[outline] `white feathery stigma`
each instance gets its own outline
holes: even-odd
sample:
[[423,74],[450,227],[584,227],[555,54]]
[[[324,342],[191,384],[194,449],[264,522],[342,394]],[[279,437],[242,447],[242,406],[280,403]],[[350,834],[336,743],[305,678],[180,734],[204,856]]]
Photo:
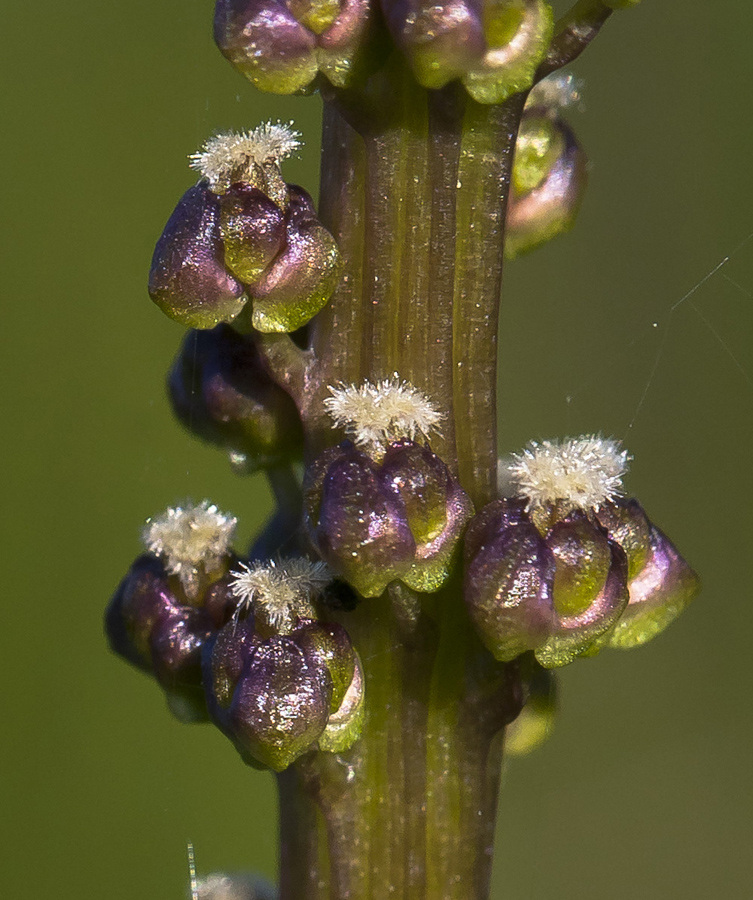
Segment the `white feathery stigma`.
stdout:
[[249,179],[254,166],[260,166],[271,162],[277,164],[290,156],[301,147],[300,134],[289,125],[267,122],[248,132],[230,132],[219,134],[208,139],[200,150],[189,157],[191,166],[208,180],[213,190],[225,190],[231,182],[246,174]]
[[329,386],[331,396],[323,401],[325,409],[332,419],[335,426],[344,428],[358,446],[370,452],[379,452],[384,444],[390,441],[405,438],[412,440],[419,434],[426,436],[436,430],[443,416],[425,394],[395,374],[392,379],[385,379],[375,384],[365,380],[361,386],[349,385]]
[[209,573],[217,569],[227,553],[233,538],[237,520],[234,516],[219,511],[217,506],[205,500],[195,505],[189,503],[183,507],[170,507],[161,515],[148,519],[142,534],[143,543],[148,551],[163,559],[167,573],[178,576],[184,589],[189,597],[195,597],[198,590],[201,572]]
[[294,624],[297,617],[317,618],[312,599],[332,580],[332,573],[323,561],[313,562],[301,556],[277,561],[257,562],[248,565],[241,563],[241,571],[234,571],[230,586],[232,593],[238,600],[235,619],[247,608],[253,606],[255,613],[260,613],[272,627],[281,632],[289,630]]
[[623,494],[622,479],[626,472],[629,458],[627,451],[622,449],[619,441],[598,435],[587,435],[558,441],[531,442],[522,452],[515,454],[507,467],[509,480],[517,495],[528,498],[528,510],[537,509],[557,503],[569,510],[597,508],[605,502]]

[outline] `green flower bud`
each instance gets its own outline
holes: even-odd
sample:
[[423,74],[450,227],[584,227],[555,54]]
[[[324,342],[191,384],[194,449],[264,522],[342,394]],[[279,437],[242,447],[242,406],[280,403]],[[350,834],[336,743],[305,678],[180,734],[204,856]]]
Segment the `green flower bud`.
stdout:
[[618,649],[628,649],[644,644],[665,630],[680,614],[696,595],[699,589],[699,579],[668,538],[656,526],[650,525],[646,560],[643,566],[629,582],[629,601],[609,639],[608,646]]
[[232,274],[243,283],[250,283],[259,278],[283,247],[285,236],[284,210],[261,190],[248,184],[240,182],[231,185],[220,197],[220,228],[225,250],[225,264]]
[[352,678],[337,710],[331,713],[324,731],[319,740],[318,745],[320,750],[337,753],[343,752],[351,747],[360,735],[365,713],[365,681],[362,666],[358,655],[354,653],[354,665]]
[[473,99],[480,103],[496,104],[531,86],[537,68],[547,51],[553,30],[553,14],[549,4],[540,0],[486,0],[482,3],[454,0],[440,4],[419,0],[381,0],[385,18],[394,40],[406,55],[420,84],[429,89],[439,89],[459,77]]
[[524,114],[517,140],[510,196],[506,220],[505,256],[510,259],[535,248],[570,229],[576,217],[587,183],[587,160],[571,129],[564,121],[540,109]]
[[612,628],[628,603],[627,576],[627,562],[624,552],[607,537],[606,533],[590,522],[585,513],[577,512],[553,526],[546,537],[546,542],[555,559],[555,569],[552,594],[556,618],[549,637],[535,652],[537,662],[548,668],[566,665],[585,652],[601,636]]
[[291,186],[289,206],[286,215],[286,245],[263,274],[248,288],[253,301],[252,325],[261,332],[292,332],[307,323],[328,301],[340,279],[342,267],[342,260],[334,238],[319,222],[310,196],[301,188]]
[[539,747],[552,733],[558,705],[558,688],[556,675],[533,661],[528,679],[529,696],[519,715],[505,730],[505,755],[510,756],[519,756],[526,755]]
[[335,623],[317,623],[306,624],[295,632],[296,642],[310,658],[316,659],[328,669],[332,682],[331,713],[335,713],[341,705],[346,693],[352,682],[355,668],[355,655],[348,635],[343,627]]
[[428,448],[412,441],[393,442],[386,450],[381,469],[382,477],[392,484],[405,504],[406,520],[416,543],[415,558],[409,571],[400,578],[403,582],[416,591],[431,592],[438,590],[449,576],[460,538],[473,513],[473,504],[442,460]]

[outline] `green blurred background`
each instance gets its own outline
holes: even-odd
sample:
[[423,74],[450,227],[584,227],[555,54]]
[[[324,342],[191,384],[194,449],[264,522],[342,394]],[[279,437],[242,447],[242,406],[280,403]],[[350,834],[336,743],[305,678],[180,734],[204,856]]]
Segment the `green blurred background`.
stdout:
[[[288,164],[286,176],[316,190],[319,100],[259,96],[213,49],[210,0],[135,0],[125,3],[39,1],[5,8],[3,123],[4,288],[3,365],[6,587],[3,619],[2,896],[181,899],[186,890],[185,840],[194,841],[200,871],[248,867],[275,875],[275,800],[271,777],[245,769],[226,740],[209,728],[181,727],[169,717],[156,686],[109,655],[102,635],[101,610],[138,549],[139,528],[146,517],[181,499],[209,497],[240,515],[243,538],[257,530],[271,506],[262,478],[238,481],[219,454],[190,440],[171,419],[162,380],[183,332],[150,304],[144,288],[152,247],[178,197],[193,180],[185,159],[213,131],[293,117],[308,141],[304,155]],[[739,0],[650,1],[617,16],[575,70],[587,80],[586,111],[574,119],[593,163],[590,189],[574,233],[508,268],[502,320],[501,446],[511,451],[532,438],[599,430],[624,438],[635,457],[629,486],[702,574],[704,593],[682,620],[652,645],[630,654],[607,653],[562,672],[562,712],[548,746],[505,769],[493,896],[499,900],[641,900],[751,897],[753,828],[751,680],[751,415],[753,411],[753,237],[753,217],[752,8]],[[730,261],[679,307],[676,302],[729,254]]]

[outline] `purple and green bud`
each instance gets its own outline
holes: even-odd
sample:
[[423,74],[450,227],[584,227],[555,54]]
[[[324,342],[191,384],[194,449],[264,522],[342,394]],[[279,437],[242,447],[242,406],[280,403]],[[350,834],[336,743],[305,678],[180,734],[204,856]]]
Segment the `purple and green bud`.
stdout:
[[310,659],[292,638],[281,636],[273,636],[260,645],[239,677],[228,713],[228,720],[236,744],[243,754],[276,771],[281,771],[302,754],[312,748],[324,730],[329,714],[331,687],[325,668]]
[[351,643],[347,633],[343,627],[335,623],[311,623],[302,626],[295,634],[297,642],[307,655],[326,667],[331,678],[332,690],[329,712],[334,713],[340,708],[346,693],[352,682],[355,669],[355,657]]
[[[226,624],[204,651],[204,676],[208,707],[217,724],[231,739],[246,761],[281,771],[301,755],[324,744],[321,749],[346,749],[357,738],[362,714],[363,682],[358,661],[346,632],[340,625],[306,622],[289,634],[260,638],[254,631],[253,618]],[[332,718],[334,735],[325,736]]]
[[202,647],[217,629],[230,619],[235,603],[228,589],[228,580],[226,575],[213,584],[195,602],[189,602],[177,577],[169,575],[161,561],[152,555],[143,555],[136,560],[111,600],[105,615],[105,627],[111,649],[132,664],[153,675],[165,691],[171,710],[184,721],[201,721],[207,718],[201,679],[201,661]]
[[510,259],[535,248],[570,229],[574,222],[587,185],[587,158],[568,124],[549,110],[535,108],[524,113],[516,143],[510,194],[506,218],[505,255]]
[[488,505],[470,521],[465,539],[465,578],[464,595],[467,608],[484,644],[499,661],[509,661],[523,653],[541,647],[550,635],[556,621],[552,596],[556,560],[527,514],[522,502],[501,499]]
[[540,0],[498,0],[494,2],[475,3],[468,0],[452,0],[440,5],[420,0],[382,0],[384,15],[393,38],[407,58],[419,83],[425,88],[438,89],[459,78],[473,99],[484,104],[499,104],[510,96],[531,87],[537,67],[546,53],[553,31],[553,14],[549,4]]
[[564,666],[589,650],[594,643],[614,626],[628,603],[627,574],[627,559],[621,548],[608,538],[604,530],[590,522],[584,512],[571,513],[564,521],[556,523],[545,537],[546,543],[555,558],[555,568],[552,592],[555,620],[551,633],[544,644],[535,650],[537,662],[548,668]]
[[303,436],[300,417],[292,398],[270,378],[259,355],[253,335],[240,335],[231,326],[222,324],[211,330],[189,332],[169,374],[168,384],[173,410],[181,423],[199,437],[228,451],[236,469],[249,473],[258,469],[277,466],[298,458],[302,450]]
[[260,332],[291,332],[305,325],[328,301],[340,279],[342,260],[334,238],[319,222],[311,197],[300,187],[290,186],[289,204],[285,218],[286,229],[284,246],[272,262],[257,279],[247,286],[253,301],[252,325]]
[[471,503],[443,462],[427,448],[409,440],[388,442],[379,461],[346,441],[325,452],[314,464],[309,473],[305,490],[307,523],[312,539],[331,568],[365,597],[379,596],[393,580],[400,580],[417,591],[434,592],[447,579],[461,535],[473,511]]
[[405,507],[396,488],[380,476],[379,465],[347,441],[327,451],[309,468],[304,489],[306,518],[309,532],[323,559],[364,597],[380,596],[390,582],[401,577],[409,571],[416,553],[416,543],[407,521]]
[[381,475],[397,492],[404,503],[407,522],[416,543],[415,556],[410,569],[401,579],[406,585],[419,592],[434,592],[446,581],[452,567],[461,536],[474,511],[471,501],[442,460],[427,447],[408,440],[403,440],[389,444],[381,464]]
[[615,628],[609,635],[608,646],[619,649],[627,649],[644,644],[659,634],[674,621],[696,595],[699,588],[699,579],[671,542],[661,531],[648,521],[640,505],[634,500],[617,500],[597,510],[599,520],[609,533],[611,538],[622,546],[627,556],[629,572],[629,601]]
[[238,182],[231,185],[220,197],[220,231],[224,245],[226,266],[237,279],[245,284],[252,283],[258,279],[283,248],[286,236],[285,210],[258,188],[242,182]]
[[221,322],[230,322],[238,316],[248,299],[244,287],[228,270],[225,264],[224,247],[220,230],[220,201],[205,182],[200,182],[185,193],[172,214],[155,248],[149,278],[149,295],[166,315],[184,325],[197,328],[211,328]]
[[347,87],[356,76],[365,53],[374,18],[372,4],[366,0],[232,0],[217,0],[214,21],[214,39],[225,57],[260,90],[281,94],[295,93],[310,88],[320,71],[334,87]]

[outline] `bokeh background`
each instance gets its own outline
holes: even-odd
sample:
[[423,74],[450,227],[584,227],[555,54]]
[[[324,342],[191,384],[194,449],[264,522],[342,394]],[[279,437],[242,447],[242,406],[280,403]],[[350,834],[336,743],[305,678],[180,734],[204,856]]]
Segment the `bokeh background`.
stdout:
[[[193,182],[185,157],[215,130],[248,127],[268,118],[294,119],[308,141],[306,151],[286,166],[287,177],[316,190],[319,100],[260,96],[227,65],[212,45],[210,0],[131,0],[127,3],[40,0],[6,5],[2,60],[3,279],[3,534],[2,693],[0,881],[3,896],[163,900],[187,896],[186,839],[195,842],[200,872],[248,867],[275,876],[275,801],[271,777],[245,769],[226,740],[209,728],[182,727],[168,716],[156,686],[109,655],[102,635],[101,610],[135,554],[143,519],[180,499],[208,497],[239,514],[244,539],[257,530],[271,507],[263,478],[237,480],[220,454],[193,441],[171,420],[162,380],[183,332],[150,304],[144,288],[152,247],[179,195]],[[499,900],[636,900],[749,898],[753,881],[751,642],[753,335],[753,112],[751,107],[753,10],[738,0],[645,1],[640,8],[616,15],[575,71],[586,79],[586,110],[573,118],[593,162],[589,192],[575,232],[508,268],[501,326],[501,446],[510,451],[535,438],[600,430],[624,438],[635,457],[629,487],[703,575],[704,593],[683,619],[652,645],[630,654],[607,653],[562,672],[562,710],[550,743],[529,758],[508,764],[504,780],[493,896]],[[730,261],[701,283],[727,255]]]

